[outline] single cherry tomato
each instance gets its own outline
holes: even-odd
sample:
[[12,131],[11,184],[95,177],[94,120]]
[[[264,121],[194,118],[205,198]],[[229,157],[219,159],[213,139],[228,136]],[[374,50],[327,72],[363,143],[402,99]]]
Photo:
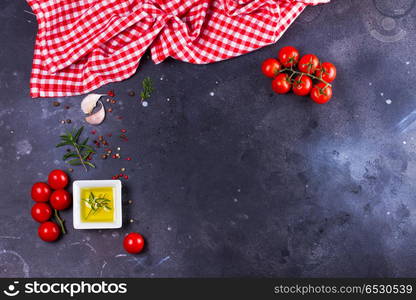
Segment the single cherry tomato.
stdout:
[[332,87],[328,86],[324,83],[323,84],[322,82],[317,84],[312,88],[310,96],[313,101],[320,104],[323,104],[327,102],[331,99],[332,95]]
[[295,79],[292,90],[293,90],[294,94],[301,96],[305,96],[309,94],[312,88],[313,84],[312,80],[309,76],[305,75],[300,75],[295,78]]
[[337,73],[336,68],[332,63],[328,62],[323,62],[325,63],[320,64],[317,69],[316,72],[316,76],[320,78],[329,83],[335,80]]
[[282,48],[281,48],[279,52],[278,53],[278,57],[281,64],[285,67],[290,67],[295,65],[298,63],[300,54],[299,55],[299,51],[295,48],[291,46],[287,46]]
[[71,197],[69,193],[65,190],[61,189],[53,192],[50,198],[50,202],[53,208],[57,210],[63,210],[67,208],[71,205]]
[[318,57],[312,54],[306,54],[299,60],[298,67],[299,71],[309,74],[314,74],[319,64],[319,60]]
[[46,202],[48,201],[52,191],[48,184],[41,182],[36,182],[32,187],[31,192],[31,196],[34,201],[39,202]]
[[51,187],[56,190],[65,188],[68,184],[69,180],[68,176],[64,171],[60,170],[54,170],[50,172],[48,178],[48,182]]
[[272,88],[274,91],[275,92],[279,94],[285,94],[289,92],[291,88],[291,84],[288,75],[284,73],[280,73],[272,82]]
[[124,248],[127,252],[132,254],[136,254],[141,252],[144,246],[145,242],[143,236],[138,233],[134,232],[132,232],[125,236],[123,243]]
[[269,58],[264,61],[261,68],[264,75],[268,77],[273,78],[278,75],[278,73],[281,68],[279,61],[273,58]]
[[49,204],[40,202],[42,203],[37,203],[32,206],[31,213],[33,219],[39,222],[44,222],[50,219],[52,215],[52,209]]
[[56,240],[59,236],[61,232],[61,231],[57,224],[53,222],[49,221],[47,222],[41,223],[38,229],[38,234],[40,238],[44,241],[48,242],[52,242]]

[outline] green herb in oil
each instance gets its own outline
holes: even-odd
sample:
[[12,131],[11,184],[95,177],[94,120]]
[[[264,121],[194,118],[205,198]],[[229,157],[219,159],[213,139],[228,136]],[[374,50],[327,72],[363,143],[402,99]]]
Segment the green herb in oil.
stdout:
[[98,197],[93,194],[93,192],[90,192],[89,197],[82,200],[86,203],[85,204],[90,210],[85,218],[87,220],[90,215],[94,215],[96,214],[103,209],[107,211],[111,211],[112,210],[111,206],[111,202],[112,202],[110,199],[106,198],[106,194],[98,195]]

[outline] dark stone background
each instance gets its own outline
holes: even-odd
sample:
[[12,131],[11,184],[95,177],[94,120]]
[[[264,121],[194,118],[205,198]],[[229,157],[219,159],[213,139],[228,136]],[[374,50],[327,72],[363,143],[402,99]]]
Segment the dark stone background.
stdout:
[[[369,276],[416,276],[415,201],[416,158],[413,122],[416,118],[414,57],[416,42],[415,1],[332,0],[331,4],[307,9],[278,43],[241,57],[210,65],[193,65],[172,60],[156,65],[145,58],[136,75],[126,81],[103,87],[100,91],[114,90],[118,101],[105,123],[97,128],[99,134],[116,133],[123,128],[128,130],[129,142],[109,139],[112,146],[120,146],[122,157],[131,156],[133,161],[95,159],[98,168],[87,173],[77,168],[71,175],[73,179],[108,179],[125,167],[130,178],[125,183],[125,200],[132,199],[134,204],[124,206],[125,220],[136,220],[121,230],[83,231],[72,229],[72,210],[63,213],[70,233],[57,243],[46,244],[37,237],[37,225],[30,217],[31,201],[29,191],[34,181],[44,181],[50,169],[67,167],[60,159],[65,149],[55,149],[59,134],[69,127],[85,125],[79,106],[81,97],[50,99],[32,99],[28,96],[32,54],[37,24],[25,1],[1,0],[0,5],[0,140],[0,165],[2,172],[0,187],[0,276],[178,277],[209,276],[290,276],[294,277]],[[338,71],[333,100],[324,106],[293,95],[279,96],[272,94],[269,80],[261,75],[259,69],[262,60],[275,54],[283,45],[294,45],[304,53],[312,52],[336,64]],[[142,232],[148,243],[145,253],[135,256],[126,255],[122,248],[122,236],[129,231]],[[131,89],[139,93],[142,79],[146,76],[153,78],[156,90],[146,109],[127,94]],[[61,119],[72,119],[72,125],[60,125]],[[58,108],[52,106],[53,99],[62,102]]]

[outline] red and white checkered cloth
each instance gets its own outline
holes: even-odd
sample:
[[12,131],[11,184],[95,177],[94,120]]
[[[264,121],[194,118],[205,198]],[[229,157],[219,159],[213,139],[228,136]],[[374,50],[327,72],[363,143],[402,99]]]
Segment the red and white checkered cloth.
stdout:
[[129,77],[135,73],[141,58],[149,47],[153,61],[158,64],[168,57],[196,64],[204,64],[223,60],[249,52],[269,44],[275,43],[306,6],[329,2],[329,0],[27,0],[38,20],[38,28],[33,61],[30,91],[32,97],[56,97],[83,94],[110,82],[120,81]]

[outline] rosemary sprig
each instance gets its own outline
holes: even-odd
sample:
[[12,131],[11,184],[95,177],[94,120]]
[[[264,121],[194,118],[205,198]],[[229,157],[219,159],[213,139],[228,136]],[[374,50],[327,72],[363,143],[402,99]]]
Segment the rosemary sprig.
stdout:
[[151,97],[151,95],[154,90],[152,82],[153,81],[149,78],[151,77],[146,77],[142,82],[142,90],[140,96],[141,96],[141,100],[142,102],[147,99]]
[[60,136],[61,142],[56,145],[56,147],[69,146],[73,147],[74,149],[73,151],[69,151],[63,155],[63,160],[69,164],[74,166],[78,165],[82,165],[86,171],[88,171],[87,166],[95,168],[95,165],[90,162],[86,161],[89,156],[94,152],[93,148],[87,144],[89,138],[87,138],[81,142],[79,142],[84,127],[82,127],[77,130],[72,130],[72,132],[67,131],[67,133]]
[[91,209],[85,218],[86,220],[91,214],[95,215],[97,213],[102,209],[110,211],[111,209],[111,205],[110,207],[111,200],[110,200],[106,198],[106,194],[100,195],[97,198],[91,191],[90,194],[88,198],[83,200],[86,204],[86,206]]

